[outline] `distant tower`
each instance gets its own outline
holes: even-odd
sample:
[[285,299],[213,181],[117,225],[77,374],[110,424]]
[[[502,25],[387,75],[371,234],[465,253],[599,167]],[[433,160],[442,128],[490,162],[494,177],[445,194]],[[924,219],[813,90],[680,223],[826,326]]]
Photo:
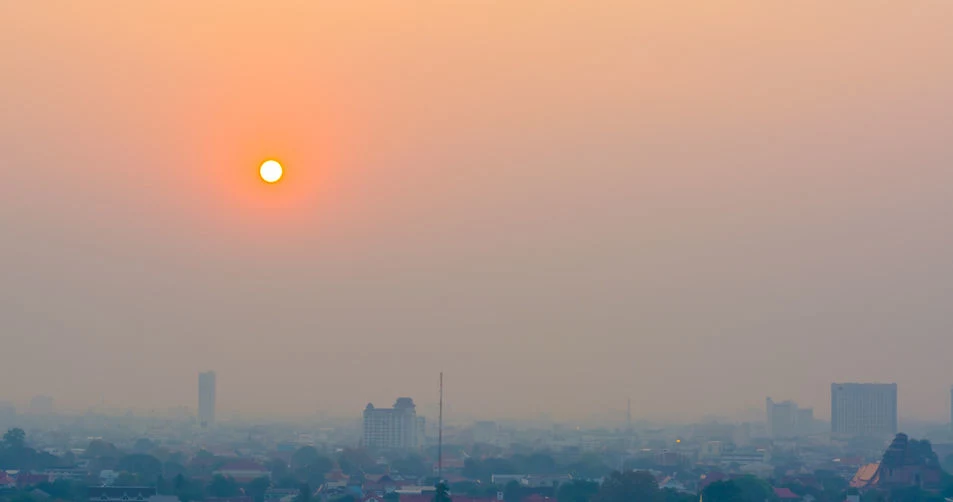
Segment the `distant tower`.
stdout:
[[198,387],[198,416],[199,422],[202,427],[208,427],[214,424],[215,418],[216,388],[216,374],[212,371],[199,374]]
[[951,387],[951,392],[950,390],[951,398],[951,416],[950,414],[951,420],[951,429],[953,429],[953,387]]
[[631,399],[627,399],[627,416],[626,429],[627,433],[632,431],[632,426],[631,403]]

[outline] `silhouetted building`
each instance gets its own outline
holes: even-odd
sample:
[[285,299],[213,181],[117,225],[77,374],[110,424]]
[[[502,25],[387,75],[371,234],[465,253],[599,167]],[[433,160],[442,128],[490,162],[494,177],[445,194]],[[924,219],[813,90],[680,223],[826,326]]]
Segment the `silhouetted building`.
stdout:
[[212,371],[199,374],[198,389],[198,416],[199,422],[202,427],[210,426],[214,423],[215,419],[216,385],[216,374]]
[[393,408],[375,408],[370,402],[364,410],[363,427],[363,444],[366,448],[379,449],[408,449],[418,447],[418,423],[416,413],[416,407],[411,398],[402,397],[397,399]]
[[832,433],[837,436],[887,436],[896,434],[898,427],[897,384],[851,383],[832,383],[831,388],[831,419]]

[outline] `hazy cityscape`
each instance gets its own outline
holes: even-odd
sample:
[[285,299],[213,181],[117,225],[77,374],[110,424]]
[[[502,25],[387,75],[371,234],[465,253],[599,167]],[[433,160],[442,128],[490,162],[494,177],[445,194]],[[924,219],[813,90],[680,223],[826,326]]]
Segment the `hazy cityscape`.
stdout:
[[0,0],[0,466],[0,502],[953,502],[953,101],[953,0],[568,0]]
[[[57,412],[52,396],[35,396],[23,410],[7,400],[0,403],[0,424],[6,431],[0,453],[0,496],[17,501],[63,500],[180,502],[347,501],[432,501],[442,485],[453,500],[474,501],[696,500],[849,501],[882,497],[927,499],[949,493],[949,470],[953,470],[953,404],[947,423],[899,422],[900,387],[891,383],[831,383],[831,416],[815,416],[814,408],[767,396],[760,416],[744,422],[710,418],[691,423],[653,422],[638,418],[638,403],[626,402],[626,415],[613,423],[592,424],[541,420],[462,420],[447,412],[453,397],[443,395],[443,374],[439,380],[437,417],[419,410],[413,398],[402,396],[383,406],[371,403],[343,418],[319,416],[295,420],[220,419],[216,409],[218,388],[229,383],[210,371],[197,374],[194,405],[144,413],[92,407],[84,413]],[[953,387],[938,399],[953,403]]]

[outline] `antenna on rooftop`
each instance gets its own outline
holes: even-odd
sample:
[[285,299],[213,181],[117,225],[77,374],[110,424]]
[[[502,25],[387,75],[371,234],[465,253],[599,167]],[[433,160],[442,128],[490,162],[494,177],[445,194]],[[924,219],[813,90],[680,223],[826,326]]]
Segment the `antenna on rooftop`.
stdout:
[[439,377],[439,402],[438,425],[438,469],[437,484],[439,485],[442,481],[442,437],[443,415],[443,372],[440,372]]

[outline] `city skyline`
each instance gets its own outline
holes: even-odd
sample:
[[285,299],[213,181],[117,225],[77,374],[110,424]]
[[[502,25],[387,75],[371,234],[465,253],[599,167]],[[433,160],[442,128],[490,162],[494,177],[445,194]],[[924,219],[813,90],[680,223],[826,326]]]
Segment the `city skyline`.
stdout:
[[[81,410],[97,404],[141,409],[195,406],[195,373],[213,367],[220,377],[218,412],[307,416],[319,410],[352,410],[401,395],[419,396],[421,409],[434,403],[433,367],[453,371],[447,399],[457,415],[578,420],[624,411],[630,397],[634,416],[677,421],[763,409],[765,396],[782,396],[827,416],[831,381],[897,382],[904,416],[945,421],[951,382],[948,285],[953,283],[952,237],[942,216],[951,212],[953,77],[947,48],[953,47],[953,14],[948,3],[798,1],[794,3],[725,1],[691,7],[661,1],[396,3],[371,7],[353,2],[171,2],[107,2],[90,8],[49,8],[40,2],[2,1],[0,128],[4,180],[0,187],[0,314],[4,327],[0,380],[18,383],[0,398],[22,403],[35,395],[53,396],[58,410]],[[259,167],[267,160],[281,161],[282,180],[264,183]]]

